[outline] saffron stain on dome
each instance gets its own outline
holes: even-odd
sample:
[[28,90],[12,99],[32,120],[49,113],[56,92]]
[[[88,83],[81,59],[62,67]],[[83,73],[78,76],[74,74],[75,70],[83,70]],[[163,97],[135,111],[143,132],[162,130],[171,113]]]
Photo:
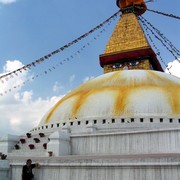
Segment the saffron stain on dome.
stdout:
[[118,92],[118,96],[117,96],[114,110],[114,114],[112,115],[117,116],[124,115],[125,109],[127,105],[127,98],[130,93],[132,90],[132,88],[130,87],[124,87],[126,88],[121,88],[121,91]]
[[76,98],[78,96],[72,95],[70,96],[66,96],[56,103],[55,105],[48,114],[45,120],[45,124],[49,123],[50,120],[53,115],[58,108],[68,99],[73,99],[76,103],[76,100],[72,98]]
[[180,87],[174,87],[172,90],[172,87],[168,87],[166,90],[167,98],[168,96],[168,101],[171,105],[173,111],[172,115],[178,115],[176,114],[180,115],[180,101],[177,100],[180,100]]
[[105,115],[110,116],[112,111],[114,110],[114,108],[115,100],[118,92],[116,89],[118,88],[107,87],[105,88],[101,88],[89,91],[88,95],[86,97],[78,110],[76,115],[80,118],[83,118],[85,114],[86,116],[87,117],[101,117]]
[[[158,74],[152,71],[147,71],[152,80],[153,81],[159,86],[164,86],[162,87],[166,86],[170,87],[169,86],[173,87],[176,86],[177,87],[178,86],[176,82],[172,81],[172,79],[167,79],[166,76],[159,76],[161,75],[159,74]],[[161,74],[163,75],[163,73]]]

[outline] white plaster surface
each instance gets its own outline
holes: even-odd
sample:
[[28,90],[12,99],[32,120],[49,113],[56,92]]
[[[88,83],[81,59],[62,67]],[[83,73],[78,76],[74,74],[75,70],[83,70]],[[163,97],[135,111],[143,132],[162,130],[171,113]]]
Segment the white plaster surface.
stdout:
[[61,131],[57,131],[53,133],[49,136],[50,141],[47,146],[47,152],[52,152],[53,157],[54,156],[69,155],[70,155],[71,151],[70,142],[70,137],[68,133],[60,132]]
[[[67,133],[59,131],[55,132],[49,136],[52,147],[55,153],[52,157],[44,156],[46,155],[39,156],[33,155],[33,151],[27,151],[30,153],[28,157],[27,156],[21,157],[14,153],[13,156],[9,156],[9,159],[11,167],[12,178],[9,180],[19,180],[21,176],[22,167],[25,163],[27,158],[31,157],[34,162],[39,162],[41,165],[40,169],[34,169],[35,179],[33,180],[57,180],[61,179],[66,180],[139,180],[180,180],[180,174],[180,128],[172,124],[168,128],[167,124],[162,125],[160,124],[126,124],[120,127],[120,126],[115,129],[108,130],[101,125],[96,131],[88,131],[85,133]],[[61,149],[60,143],[66,149]],[[91,128],[92,124],[86,127]]]
[[[77,156],[53,158],[40,159],[39,161],[41,165],[40,169],[35,169],[34,173],[35,175],[35,180],[50,180],[48,179],[57,180],[61,179],[66,180],[127,180],[179,180],[180,176],[179,165],[179,154],[174,155],[168,154],[155,154],[153,155],[136,155],[126,156],[120,155],[110,156],[106,155],[102,156]],[[11,160],[12,168],[12,174],[14,174],[13,180],[19,180],[21,173],[23,161]]]
[[11,152],[12,149],[19,139],[19,136],[11,135],[10,134],[6,136],[0,138],[0,152],[7,155],[10,151]]
[[9,172],[10,174],[10,169],[9,162],[6,160],[0,160],[0,180],[9,180],[10,179],[10,175]]

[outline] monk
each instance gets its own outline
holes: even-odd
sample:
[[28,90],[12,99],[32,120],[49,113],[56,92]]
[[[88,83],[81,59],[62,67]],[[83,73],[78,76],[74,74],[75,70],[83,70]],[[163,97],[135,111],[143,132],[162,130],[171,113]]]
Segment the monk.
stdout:
[[139,15],[143,14],[146,10],[147,8],[145,3],[144,0],[116,0],[116,2],[117,6],[121,8],[122,9],[133,6],[139,7],[139,9],[137,13],[139,14],[137,15]]

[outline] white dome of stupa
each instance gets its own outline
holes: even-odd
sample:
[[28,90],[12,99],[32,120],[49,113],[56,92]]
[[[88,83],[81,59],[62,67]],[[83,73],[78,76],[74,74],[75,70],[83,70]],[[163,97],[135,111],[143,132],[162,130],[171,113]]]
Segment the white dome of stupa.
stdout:
[[105,74],[100,76],[81,85],[72,91],[54,105],[50,111],[44,116],[40,122],[39,126],[47,124],[51,124],[71,121],[76,119],[81,120],[91,118],[116,117],[123,116],[127,117],[138,116],[180,116],[180,79],[174,76],[164,73],[156,71],[148,70],[124,70],[122,71],[118,71]]

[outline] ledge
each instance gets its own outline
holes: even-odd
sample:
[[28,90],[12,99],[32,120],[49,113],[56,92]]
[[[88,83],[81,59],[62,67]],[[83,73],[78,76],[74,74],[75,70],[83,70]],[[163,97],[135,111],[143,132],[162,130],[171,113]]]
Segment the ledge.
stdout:
[[[119,167],[123,168],[130,167],[153,167],[155,168],[164,166],[165,167],[179,166],[180,158],[180,153],[174,153],[176,154],[171,153],[168,153],[164,154],[147,154],[117,155],[103,155],[87,156],[89,155],[83,156],[71,156],[59,157],[33,158],[33,161],[39,161],[41,165],[41,167],[45,167],[49,166],[50,167],[60,167],[58,166],[67,167],[98,167]],[[10,164],[14,166],[18,166],[22,165],[23,162],[24,164],[24,159],[15,160],[16,158],[11,157],[11,162]]]

